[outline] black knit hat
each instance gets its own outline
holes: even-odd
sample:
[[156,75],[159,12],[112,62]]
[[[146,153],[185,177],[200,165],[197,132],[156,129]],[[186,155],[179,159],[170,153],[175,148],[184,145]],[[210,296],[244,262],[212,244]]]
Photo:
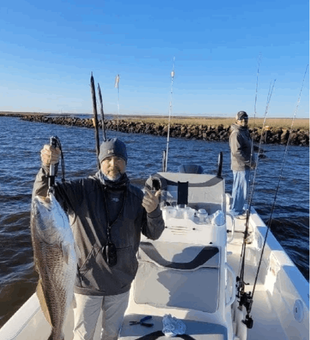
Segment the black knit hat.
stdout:
[[114,139],[108,139],[101,144],[99,156],[98,156],[100,163],[105,159],[111,156],[116,156],[121,158],[125,160],[126,164],[127,162],[127,156],[126,145],[120,140],[116,138],[112,138]]
[[244,111],[239,111],[236,116],[236,117],[237,122],[239,119],[240,121],[244,119],[248,119],[248,116],[246,112]]

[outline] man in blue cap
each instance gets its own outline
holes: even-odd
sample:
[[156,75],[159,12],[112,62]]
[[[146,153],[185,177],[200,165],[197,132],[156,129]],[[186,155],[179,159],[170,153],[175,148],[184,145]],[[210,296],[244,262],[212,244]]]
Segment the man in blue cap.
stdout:
[[[164,223],[158,201],[159,191],[154,194],[146,188],[146,195],[137,187],[131,185],[126,174],[127,152],[125,144],[117,138],[107,140],[101,144],[99,158],[101,168],[95,175],[85,179],[69,182],[55,184],[55,197],[70,217],[71,224],[76,244],[80,254],[78,260],[78,267],[75,286],[75,294],[77,306],[74,310],[74,340],[93,339],[100,311],[103,310],[102,331],[102,339],[109,340],[117,339],[129,298],[129,290],[138,268],[138,263],[136,257],[139,245],[141,232],[147,237],[153,240],[159,238],[164,228]],[[47,196],[49,168],[50,164],[58,164],[60,151],[46,144],[41,151],[42,166],[35,180],[33,195]]]
[[232,205],[231,208],[236,218],[241,219],[245,219],[246,217],[244,206],[246,202],[248,189],[248,185],[250,173],[250,169],[254,169],[256,165],[255,163],[254,154],[252,147],[252,143],[248,127],[248,114],[244,111],[239,111],[236,116],[236,123],[231,126],[231,132],[229,142],[231,153],[231,169],[233,173]]

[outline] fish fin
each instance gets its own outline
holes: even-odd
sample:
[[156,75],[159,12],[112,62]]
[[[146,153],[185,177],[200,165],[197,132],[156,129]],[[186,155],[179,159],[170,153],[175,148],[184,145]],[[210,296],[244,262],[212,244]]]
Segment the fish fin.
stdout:
[[64,243],[62,243],[62,251],[63,257],[67,265],[69,264],[70,251],[70,247]]
[[39,272],[39,268],[38,264],[36,260],[34,260],[34,269],[38,274]]
[[75,295],[73,295],[73,300],[72,298],[71,306],[73,309],[77,308],[77,304]]
[[51,326],[52,326],[52,324],[50,314],[47,305],[43,289],[42,284],[41,278],[38,283],[36,291],[40,304],[42,311],[46,319]]

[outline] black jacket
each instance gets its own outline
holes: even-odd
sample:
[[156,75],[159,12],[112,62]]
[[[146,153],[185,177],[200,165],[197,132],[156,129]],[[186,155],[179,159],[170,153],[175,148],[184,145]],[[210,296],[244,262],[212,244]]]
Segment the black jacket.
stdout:
[[[117,264],[112,267],[108,266],[102,254],[103,248],[107,242],[107,225],[108,217],[105,206],[107,206],[105,190],[109,190],[96,176],[84,179],[62,183],[57,183],[55,187],[55,196],[68,215],[77,247],[78,269],[75,286],[75,292],[80,294],[105,296],[121,294],[129,290],[136,273],[138,266],[136,255],[139,245],[141,232],[150,239],[158,239],[164,228],[164,222],[159,207],[148,215],[142,206],[143,192],[138,188],[131,185],[128,181],[120,193],[120,197],[124,196],[123,208],[118,217],[111,227],[111,239],[116,247],[117,255]],[[41,168],[35,179],[33,195],[47,195],[47,181],[46,170]]]

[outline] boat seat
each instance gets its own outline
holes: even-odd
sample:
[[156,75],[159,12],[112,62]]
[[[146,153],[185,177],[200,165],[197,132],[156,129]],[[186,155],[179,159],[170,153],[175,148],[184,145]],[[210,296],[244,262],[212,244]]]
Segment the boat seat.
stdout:
[[152,242],[141,242],[139,253],[139,266],[137,274],[133,284],[134,288],[133,300],[137,304],[145,304],[160,308],[172,307],[197,310],[204,312],[213,313],[218,309],[219,301],[219,276],[220,255],[218,247],[208,246],[196,246],[179,243],[171,243],[156,241]]
[[[129,314],[125,316],[123,323],[121,331],[118,339],[127,340],[153,340],[157,339],[162,340],[168,340],[162,332],[163,325],[162,322],[162,317],[158,316],[152,316],[152,319],[147,321],[149,323],[154,323],[153,327],[147,327],[139,325],[130,325],[130,321],[138,321],[146,315],[134,314]],[[178,336],[185,340],[227,340],[227,330],[224,326],[212,323],[194,321],[190,320],[182,320],[186,326],[186,334]]]

